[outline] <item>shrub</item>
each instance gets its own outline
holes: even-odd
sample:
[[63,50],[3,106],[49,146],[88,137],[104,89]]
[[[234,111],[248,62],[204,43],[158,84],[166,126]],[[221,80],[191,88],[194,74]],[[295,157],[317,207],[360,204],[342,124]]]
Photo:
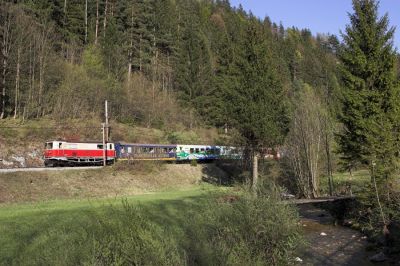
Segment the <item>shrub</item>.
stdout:
[[124,201],[122,212],[109,209],[109,215],[102,217],[95,217],[94,227],[88,228],[88,234],[94,236],[93,243],[93,251],[87,263],[98,265],[181,265],[183,260],[183,255],[179,252],[175,237],[165,228],[156,225],[155,223],[149,222],[148,218],[143,215],[143,209],[130,205]]
[[196,239],[193,243],[192,251],[189,255],[189,264],[212,265],[285,265],[289,263],[294,256],[295,250],[303,243],[300,230],[297,224],[298,218],[297,212],[290,206],[269,197],[256,197],[249,194],[239,198],[234,203],[214,203],[209,206],[206,211],[193,216],[189,223],[192,225],[189,229],[189,234],[191,239]]
[[198,162],[196,161],[198,160],[193,159],[193,161],[192,159],[190,163],[192,167],[197,167]]

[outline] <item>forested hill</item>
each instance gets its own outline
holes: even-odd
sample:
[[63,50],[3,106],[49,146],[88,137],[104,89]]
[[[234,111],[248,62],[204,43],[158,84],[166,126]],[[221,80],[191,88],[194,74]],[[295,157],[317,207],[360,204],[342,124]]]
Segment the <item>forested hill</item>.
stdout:
[[[310,86],[324,102],[334,100],[339,85],[336,68],[337,60],[335,54],[338,44],[337,37],[325,35],[312,36],[309,30],[286,29],[266,18],[261,20],[239,8],[230,7],[229,1],[193,0],[30,0],[1,1],[0,20],[1,62],[0,81],[1,91],[0,116],[28,119],[46,116],[57,118],[78,118],[102,114],[103,100],[111,100],[113,118],[120,121],[140,123],[148,126],[161,127],[168,123],[180,123],[188,127],[200,121],[205,121],[212,126],[235,125],[232,117],[240,113],[240,109],[232,109],[232,105],[236,106],[257,104],[257,96],[253,96],[255,102],[242,103],[235,101],[261,84],[268,95],[277,96],[272,101],[286,110],[299,87]],[[247,81],[258,79],[253,85]],[[283,121],[286,115],[281,109]]]

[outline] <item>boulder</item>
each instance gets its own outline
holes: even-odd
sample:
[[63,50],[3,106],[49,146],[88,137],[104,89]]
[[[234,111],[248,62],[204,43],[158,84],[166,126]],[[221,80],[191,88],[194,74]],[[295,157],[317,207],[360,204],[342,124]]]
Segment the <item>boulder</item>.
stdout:
[[387,259],[386,255],[382,252],[378,253],[370,257],[370,261],[373,262],[383,262],[387,260]]

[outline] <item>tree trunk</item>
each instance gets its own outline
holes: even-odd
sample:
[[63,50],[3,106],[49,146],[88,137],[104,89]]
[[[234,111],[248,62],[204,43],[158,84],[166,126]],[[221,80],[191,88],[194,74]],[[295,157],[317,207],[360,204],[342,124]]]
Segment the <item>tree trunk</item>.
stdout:
[[45,29],[42,33],[39,45],[39,80],[38,101],[38,106],[37,115],[38,119],[39,117],[44,115],[44,110],[42,102],[43,102],[43,97],[44,87],[45,77],[46,63],[47,43],[48,33]]
[[325,142],[327,161],[327,171],[329,182],[329,190],[330,196],[333,196],[333,189],[334,191],[333,182],[333,177],[332,168],[331,155],[330,146],[328,138],[328,134],[326,131],[325,136]]
[[253,191],[256,191],[258,184],[258,155],[254,150],[252,153],[253,160],[252,167],[252,187]]
[[3,55],[3,63],[2,80],[2,90],[1,97],[2,95],[1,105],[2,109],[1,110],[0,119],[3,119],[5,116],[5,106],[6,88],[6,75],[7,63],[7,59],[5,55]]
[[65,26],[67,23],[67,9],[66,11],[67,7],[67,0],[64,0],[63,13],[63,22]]
[[85,0],[85,44],[87,43],[88,33],[88,0]]
[[42,54],[39,57],[39,82],[38,99],[38,103],[37,118],[39,118],[41,114],[42,110],[42,99],[44,80],[44,58]]
[[352,168],[350,168],[349,171],[349,176],[350,174],[349,178],[350,182],[348,183],[350,183],[349,188],[350,192],[349,190],[350,193],[350,196],[353,196],[352,191],[352,185],[351,184],[353,175],[352,172]]
[[128,53],[128,84],[130,84],[131,76],[132,72],[133,56],[133,37],[134,19],[134,11],[132,6],[131,11],[131,23],[130,28],[131,26],[130,43],[130,47]]
[[139,70],[141,73],[142,69],[142,46],[141,48],[142,42],[142,34],[140,34],[139,47]]
[[105,5],[104,14],[103,29],[103,36],[105,39],[106,34],[107,18],[108,4],[108,0],[106,0]]
[[19,46],[17,53],[17,62],[16,73],[15,90],[15,94],[14,111],[14,119],[16,119],[18,111],[19,90],[20,78],[20,57],[21,49]]
[[376,181],[375,173],[374,168],[375,166],[373,161],[372,163],[371,180],[373,181],[374,191],[375,189],[375,194],[380,212],[380,213],[382,220],[384,227],[383,225],[383,230],[384,234],[386,233],[387,229],[387,221],[383,210],[382,205],[380,201],[380,197]]
[[96,5],[96,19],[95,34],[95,45],[97,45],[98,41],[98,36],[99,20],[99,0],[97,0]]
[[0,119],[4,118],[6,114],[5,115],[6,101],[5,103],[6,97],[6,79],[8,64],[8,60],[10,49],[10,39],[11,23],[11,19],[8,15],[8,17],[4,23],[2,35],[2,55],[3,59],[2,66],[3,67],[2,72],[2,81],[1,102],[1,108]]
[[64,9],[63,7],[64,17],[66,15],[67,1],[68,0],[64,0]]

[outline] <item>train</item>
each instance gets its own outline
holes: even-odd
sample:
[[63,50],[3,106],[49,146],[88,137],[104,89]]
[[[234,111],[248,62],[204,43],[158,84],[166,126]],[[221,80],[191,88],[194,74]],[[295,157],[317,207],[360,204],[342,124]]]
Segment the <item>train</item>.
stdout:
[[240,148],[226,146],[204,145],[162,144],[137,144],[120,142],[102,144],[104,143],[95,141],[89,142],[83,142],[56,140],[46,142],[44,149],[44,163],[46,167],[65,166],[76,166],[99,165],[103,165],[105,160],[108,165],[112,164],[116,161],[165,161],[182,162],[195,160],[198,161],[212,161],[222,159],[241,159],[242,153]]

